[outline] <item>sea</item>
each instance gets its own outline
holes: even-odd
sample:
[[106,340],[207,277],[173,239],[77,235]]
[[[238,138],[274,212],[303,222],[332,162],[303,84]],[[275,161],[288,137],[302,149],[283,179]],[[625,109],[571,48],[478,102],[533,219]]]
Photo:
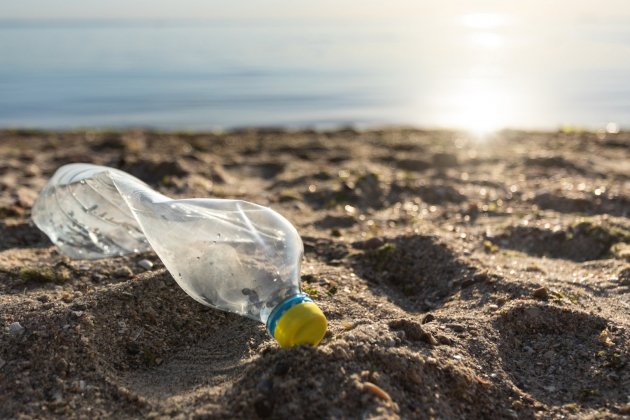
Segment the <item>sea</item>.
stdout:
[[176,130],[208,130],[250,126],[308,128],[359,127],[394,125],[466,129],[482,132],[505,128],[554,129],[569,127],[616,131],[630,126],[630,22],[580,20],[568,22],[529,22],[472,15],[448,20],[343,21],[307,20],[279,21],[222,20],[0,20],[0,127],[53,129],[145,127]]

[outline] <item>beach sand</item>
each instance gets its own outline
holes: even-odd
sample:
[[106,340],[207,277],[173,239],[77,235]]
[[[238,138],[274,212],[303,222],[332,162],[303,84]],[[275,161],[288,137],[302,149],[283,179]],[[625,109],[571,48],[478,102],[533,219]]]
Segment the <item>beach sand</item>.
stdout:
[[[535,133],[508,131],[482,139],[455,132],[390,128],[370,131],[341,130],[333,131],[237,130],[224,133],[163,133],[139,130],[50,132],[12,130],[0,132],[0,418],[85,417],[305,418],[346,417],[436,418],[621,417],[630,413],[630,134],[599,136],[593,133]],[[69,162],[90,162],[117,167],[132,173],[169,196],[239,198],[272,207],[294,223],[305,243],[301,284],[328,316],[329,331],[320,346],[280,349],[260,323],[202,306],[183,292],[153,253],[106,260],[76,261],[64,257],[30,221],[30,206],[56,167]]]

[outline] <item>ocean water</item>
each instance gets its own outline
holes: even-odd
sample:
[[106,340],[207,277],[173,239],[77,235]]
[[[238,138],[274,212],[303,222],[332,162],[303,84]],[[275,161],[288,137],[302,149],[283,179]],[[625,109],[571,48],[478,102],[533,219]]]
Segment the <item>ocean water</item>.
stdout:
[[350,22],[336,21],[271,22],[225,21],[0,21],[0,127],[27,127],[48,128],[145,126],[172,129],[206,129],[252,126],[330,127],[353,124],[361,126],[392,124],[404,124],[429,127],[452,127],[483,131],[507,127],[553,129],[566,125],[590,128],[630,127],[630,25],[625,22],[538,22],[500,21],[473,17],[443,21]]

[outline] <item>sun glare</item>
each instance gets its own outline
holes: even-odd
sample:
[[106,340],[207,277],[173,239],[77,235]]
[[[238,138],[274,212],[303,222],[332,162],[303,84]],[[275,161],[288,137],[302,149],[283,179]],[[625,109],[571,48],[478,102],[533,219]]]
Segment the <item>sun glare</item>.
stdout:
[[504,120],[505,114],[506,98],[498,92],[486,89],[473,87],[467,91],[463,91],[453,97],[454,101],[454,107],[452,117],[452,123],[463,128],[468,130],[477,135],[485,135],[500,128]]
[[492,29],[506,25],[510,22],[506,15],[495,13],[472,13],[470,14],[466,14],[460,17],[459,21],[466,27],[476,29]]
[[[506,58],[510,54],[509,45],[511,41],[506,32],[511,21],[507,15],[492,13],[475,13],[461,16],[458,20],[461,30],[457,32],[457,41],[452,44],[451,54],[461,58],[457,64],[451,68],[451,74],[439,84],[433,87],[429,100],[433,112],[431,117],[442,127],[454,127],[468,131],[477,136],[481,137],[508,126],[518,120],[517,116],[528,113],[520,105],[524,95],[528,96],[526,92],[520,92],[509,75],[502,71]],[[514,107],[519,104],[518,110]]]
[[469,35],[468,39],[474,46],[491,49],[498,48],[502,46],[505,42],[504,38],[500,35],[494,32],[485,32],[477,32]]
[[485,79],[467,78],[447,88],[436,97],[434,103],[436,113],[434,117],[440,126],[447,127],[454,127],[468,131],[478,136],[484,136],[507,126],[515,120],[514,109],[514,104],[518,102],[517,94],[511,91],[501,84],[495,84],[492,79]]

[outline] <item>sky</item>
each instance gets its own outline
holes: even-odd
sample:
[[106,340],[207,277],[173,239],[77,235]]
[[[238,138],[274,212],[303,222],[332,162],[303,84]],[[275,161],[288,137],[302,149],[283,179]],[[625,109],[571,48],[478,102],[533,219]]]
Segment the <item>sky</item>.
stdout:
[[277,19],[346,19],[350,20],[377,19],[438,19],[472,13],[502,13],[522,19],[540,21],[584,20],[598,23],[603,20],[612,23],[630,21],[630,0],[605,0],[601,1],[583,0],[491,0],[473,1],[451,0],[322,0],[314,1],[280,0],[110,0],[21,0],[0,2],[0,19],[9,20],[36,19],[234,19],[268,20]]

